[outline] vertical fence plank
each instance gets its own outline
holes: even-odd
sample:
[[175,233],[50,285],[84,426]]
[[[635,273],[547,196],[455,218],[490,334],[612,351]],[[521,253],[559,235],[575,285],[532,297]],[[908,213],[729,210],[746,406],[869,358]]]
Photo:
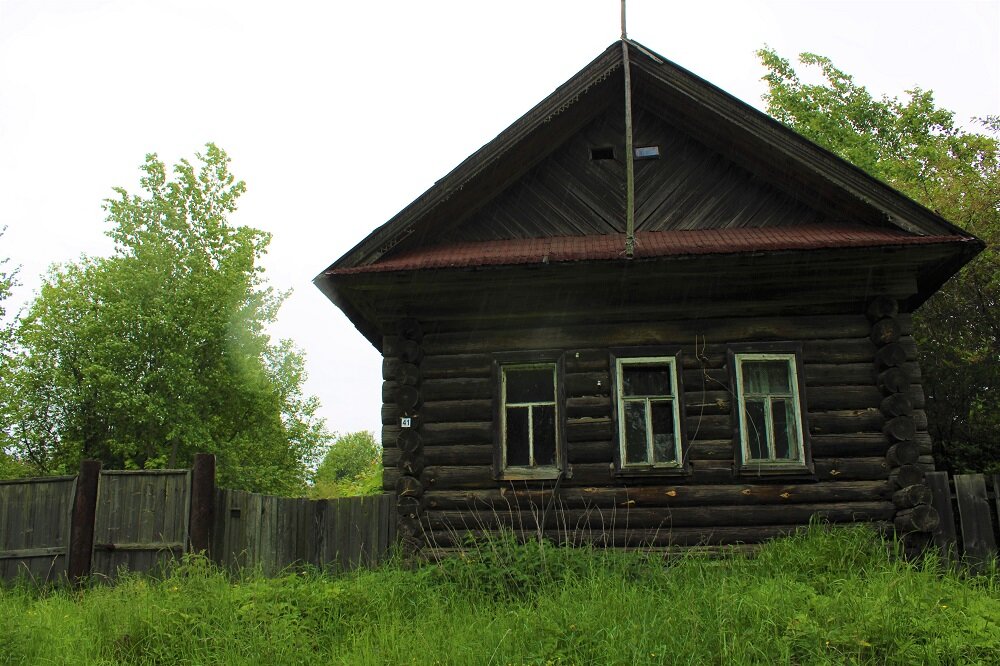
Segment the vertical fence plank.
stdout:
[[961,522],[964,554],[974,568],[978,568],[981,564],[997,554],[997,545],[993,533],[992,522],[984,478],[982,474],[971,474],[969,475],[956,475],[955,480],[955,488]]
[[958,546],[956,528],[952,502],[951,490],[947,472],[937,471],[928,473],[925,478],[932,492],[932,505],[938,513],[940,517],[939,525],[933,535],[934,541],[944,562],[953,562],[958,552]]
[[101,462],[93,460],[83,460],[81,464],[76,486],[71,525],[68,559],[68,578],[76,584],[90,574],[91,568],[98,489],[101,467]]

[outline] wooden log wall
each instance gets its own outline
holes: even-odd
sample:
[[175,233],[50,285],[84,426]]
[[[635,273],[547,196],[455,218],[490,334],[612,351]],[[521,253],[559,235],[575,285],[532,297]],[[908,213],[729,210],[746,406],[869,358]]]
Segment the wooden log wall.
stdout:
[[[893,314],[892,347],[885,362],[905,373],[908,383],[892,393],[895,407],[886,403],[875,355],[887,345],[874,343],[873,324],[862,314],[836,316],[762,317],[505,330],[428,333],[421,342],[419,429],[420,468],[404,471],[413,456],[399,447],[385,446],[385,489],[414,486],[412,503],[431,546],[454,545],[464,532],[507,526],[531,536],[541,532],[560,539],[599,539],[615,545],[756,542],[803,525],[815,514],[833,521],[892,521],[898,512],[892,494],[901,487],[889,477],[892,469],[906,481],[918,473],[931,448],[909,315]],[[730,413],[731,387],[725,356],[730,342],[801,341],[810,443],[817,481],[769,479],[736,476]],[[491,379],[492,351],[564,349],[565,429],[569,466],[553,497],[554,482],[503,482],[493,479],[492,406],[496,390]],[[612,403],[608,347],[654,345],[682,353],[689,476],[621,477],[613,469]],[[401,409],[394,398],[400,382],[388,371],[384,387],[383,442],[399,442]],[[896,432],[919,452],[912,463],[896,466],[887,455],[887,434]],[[896,417],[893,409],[904,410],[913,434]],[[895,448],[891,455],[913,458],[911,448]]]
[[[410,552],[419,550],[425,543],[421,526],[423,487],[421,475],[425,466],[424,447],[426,414],[422,412],[426,396],[423,389],[421,361],[423,357],[422,341],[423,333],[419,321],[408,318],[399,322],[398,335],[385,337],[383,341],[383,423],[387,422],[396,429],[383,433],[383,451],[393,450],[394,455],[385,457],[384,490],[395,493],[397,500],[397,531],[404,548]],[[389,474],[388,470],[394,463],[396,474]]]
[[866,312],[872,326],[871,339],[876,348],[874,356],[874,371],[877,375],[877,384],[882,396],[880,410],[885,420],[883,431],[886,441],[886,462],[890,468],[890,478],[897,489],[892,496],[897,512],[894,518],[896,530],[907,537],[909,545],[922,549],[939,523],[939,514],[932,505],[932,493],[925,480],[925,472],[934,471],[925,417],[918,419],[911,384],[912,369],[907,365],[907,353],[901,341],[903,328],[900,319],[897,300],[886,296],[881,296],[872,300]]

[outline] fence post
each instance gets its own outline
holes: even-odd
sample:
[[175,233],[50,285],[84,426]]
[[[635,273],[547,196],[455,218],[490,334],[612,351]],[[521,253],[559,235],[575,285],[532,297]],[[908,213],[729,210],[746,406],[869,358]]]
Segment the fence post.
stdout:
[[212,531],[214,522],[215,504],[215,455],[198,453],[194,457],[191,478],[191,496],[189,529],[190,551],[208,553],[210,549]]
[[82,460],[77,480],[71,522],[67,569],[68,579],[76,585],[91,572],[91,566],[95,525],[98,487],[102,463],[96,460]]

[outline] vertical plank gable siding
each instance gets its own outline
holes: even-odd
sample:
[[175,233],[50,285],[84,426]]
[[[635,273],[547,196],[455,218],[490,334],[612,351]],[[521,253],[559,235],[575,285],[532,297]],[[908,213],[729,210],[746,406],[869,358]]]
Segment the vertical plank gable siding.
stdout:
[[[421,430],[426,466],[422,474],[428,540],[435,545],[453,545],[465,530],[491,529],[500,524],[526,531],[544,530],[560,538],[592,538],[616,545],[651,542],[676,544],[754,542],[786,532],[818,513],[832,521],[889,521],[894,514],[879,391],[873,364],[875,348],[868,337],[871,326],[863,315],[826,315],[575,326],[525,330],[479,330],[425,335],[423,340]],[[727,344],[769,340],[800,341],[812,454],[819,482],[760,482],[734,475],[729,375],[725,365]],[[533,348],[565,351],[566,437],[571,474],[560,480],[558,509],[541,515],[552,503],[551,485],[502,483],[493,479],[493,448],[491,352]],[[652,345],[682,351],[685,423],[691,474],[680,478],[619,478],[614,475],[612,401],[608,347]],[[930,441],[909,317],[902,315],[903,343],[923,465],[930,466]],[[391,380],[383,389],[384,489],[393,490],[396,480],[398,414]]]
[[9,580],[23,576],[39,582],[50,582],[65,576],[67,563],[66,558],[72,505],[75,492],[75,476],[62,476],[43,479],[0,481],[0,580]]

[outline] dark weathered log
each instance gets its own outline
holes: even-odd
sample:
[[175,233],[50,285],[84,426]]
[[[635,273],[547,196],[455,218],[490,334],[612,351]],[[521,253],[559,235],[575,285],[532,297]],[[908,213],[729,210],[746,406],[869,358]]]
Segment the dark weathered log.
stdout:
[[896,342],[900,339],[901,329],[897,320],[893,318],[886,318],[878,321],[873,324],[871,329],[870,338],[875,345],[881,347]]
[[896,442],[908,440],[912,440],[916,432],[914,419],[908,416],[898,416],[886,422],[883,428],[884,433],[890,442]]
[[397,532],[405,540],[422,540],[424,529],[419,520],[420,519],[400,516],[397,522]]
[[894,367],[879,373],[877,384],[880,391],[886,396],[897,393],[906,393],[910,387],[909,380],[904,370],[898,367]]
[[[553,484],[556,478],[532,481],[494,481],[492,467],[488,465],[480,466],[427,466],[420,477],[426,489],[474,489],[496,487],[498,483],[505,484],[515,483],[523,487],[541,484]],[[561,482],[562,486],[579,485],[606,485],[613,482],[610,464],[597,463],[595,464],[573,464],[571,477],[565,477]],[[391,473],[387,468],[384,473]]]
[[423,503],[421,499],[413,496],[399,497],[397,503],[397,515],[402,518],[414,519],[418,518],[423,507]]
[[896,467],[903,465],[917,463],[919,456],[919,448],[915,441],[901,441],[889,447],[886,454],[886,458],[891,466]]
[[400,344],[398,356],[404,363],[416,364],[422,360],[423,351],[420,344],[412,340],[403,340]]
[[914,485],[923,484],[925,477],[925,473],[921,468],[916,465],[903,465],[892,470],[890,474],[890,478],[898,487],[903,488]]
[[405,340],[420,342],[423,337],[423,330],[420,324],[416,319],[408,317],[401,320],[398,327],[399,335]]
[[493,442],[493,422],[431,423],[426,423],[421,426],[421,437],[424,444],[428,446],[457,443],[464,444],[485,444]]
[[673,508],[593,510],[531,511],[503,511],[488,509],[480,511],[448,511],[426,510],[423,521],[430,530],[458,529],[495,529],[503,525],[515,529],[532,529],[536,527],[555,528],[562,526],[585,527],[608,530],[617,528],[666,529],[677,527],[700,527],[731,526],[736,515],[742,525],[808,524],[813,517],[833,522],[891,520],[897,509],[890,501],[782,505],[677,507]]
[[564,357],[565,372],[570,373],[577,373],[597,371],[602,371],[607,372],[609,368],[609,351],[605,348],[597,348],[595,349],[586,349],[568,350]]
[[417,387],[404,385],[398,385],[395,391],[395,398],[394,402],[405,412],[414,410],[422,403],[422,396],[421,392]]
[[401,455],[398,462],[398,466],[401,473],[407,475],[415,477],[419,477],[425,466],[425,456],[418,454],[412,455]]
[[527,510],[554,505],[561,509],[667,507],[723,505],[750,506],[765,504],[794,505],[792,504],[884,500],[890,498],[893,486],[886,480],[795,484],[662,485],[631,487],[593,487],[559,488],[554,498],[552,489],[540,490],[505,487],[497,489],[461,491],[429,491],[424,498],[427,509],[472,509]]
[[892,499],[897,508],[904,509],[913,507],[923,504],[931,504],[933,498],[931,490],[926,484],[918,484],[903,488],[893,493]]
[[208,553],[212,542],[212,532],[215,515],[215,491],[216,463],[215,456],[211,454],[199,453],[194,455],[191,474],[191,495],[189,521],[189,536],[190,552],[199,553]]
[[590,372],[586,373],[567,373],[565,376],[565,388],[567,396],[594,396],[609,395],[610,389],[610,375],[606,372]]
[[890,468],[884,457],[873,458],[855,458],[814,460],[817,478],[821,480],[877,480],[888,479],[890,472]]
[[421,390],[426,401],[441,401],[491,398],[493,394],[492,382],[487,378],[460,378],[456,379],[426,379],[421,386]]
[[871,301],[866,311],[866,315],[872,323],[885,318],[893,318],[897,316],[899,312],[898,302],[894,299],[886,296],[878,296]]
[[420,409],[421,415],[426,423],[478,421],[485,421],[493,419],[493,405],[491,399],[479,399],[475,400],[425,401]]
[[566,424],[566,440],[570,443],[583,441],[600,440],[610,440],[612,436],[612,426],[610,418],[588,418],[567,419]]
[[96,460],[82,460],[77,478],[71,518],[69,546],[67,552],[67,577],[75,584],[80,582],[91,573],[91,560],[93,548],[98,486],[102,464]]
[[592,417],[610,417],[612,407],[610,397],[606,396],[584,396],[582,397],[568,397],[565,402],[566,408],[566,414],[569,418]]
[[383,357],[382,364],[382,376],[383,380],[391,381],[395,381],[398,368],[403,363],[398,358],[392,357]]
[[574,442],[568,445],[568,458],[571,463],[596,463],[600,462],[609,463],[613,460],[613,444],[609,441],[582,441],[580,442]]
[[420,364],[422,374],[425,379],[469,378],[487,378],[491,376],[492,360],[491,355],[484,353],[474,354],[442,355],[435,356],[425,355]]
[[[674,527],[667,529],[638,529],[620,528],[604,530],[570,525],[563,525],[557,528],[544,530],[540,533],[536,530],[515,530],[511,533],[517,541],[529,543],[537,541],[539,536],[552,543],[579,546],[646,548],[686,548],[702,546],[724,546],[736,544],[758,544],[776,538],[792,534],[807,527],[795,525],[714,526],[706,528],[690,527]],[[488,543],[492,533],[482,530],[449,530],[428,531],[427,538],[429,543],[438,548],[466,548],[469,537]],[[881,520],[870,524],[874,531],[892,524]]]
[[398,336],[384,336],[382,343],[382,353],[383,357],[398,358],[400,354],[403,339]]
[[395,485],[396,495],[399,497],[414,497],[418,498],[423,494],[424,489],[419,479],[409,475],[403,474],[397,480]]
[[885,345],[876,351],[874,359],[877,367],[880,369],[903,366],[907,359],[907,355],[906,350],[902,344],[896,342]]
[[880,431],[883,425],[884,419],[876,408],[859,410],[842,410],[823,412],[811,412],[807,415],[811,434],[828,434],[874,432]]
[[911,508],[902,510],[897,513],[894,522],[897,531],[905,533],[912,532],[933,532],[938,526],[940,521],[938,513],[934,507],[926,504],[922,504]]
[[634,323],[626,326],[618,324],[596,324],[572,326],[532,327],[530,333],[520,329],[510,330],[479,330],[472,336],[466,331],[425,335],[423,342],[426,353],[447,354],[489,352],[498,349],[525,349],[538,348],[538,340],[545,340],[545,347],[569,349],[580,347],[592,347],[598,340],[608,347],[644,345],[689,346],[694,335],[703,335],[708,339],[734,342],[776,340],[802,340],[814,337],[817,331],[822,331],[830,338],[858,338],[868,336],[871,326],[864,316],[826,315],[810,315],[798,317],[727,318]]
[[810,438],[813,456],[817,458],[883,456],[888,445],[883,433],[871,433],[836,434],[832,435],[815,435]]
[[400,383],[406,385],[415,386],[419,385],[421,379],[421,375],[419,367],[412,363],[401,363],[397,371],[396,380]]
[[420,449],[422,442],[422,438],[417,430],[410,428],[401,429],[396,437],[396,445],[399,450],[408,454],[412,454],[416,452]]
[[880,407],[881,412],[888,420],[900,416],[909,416],[913,413],[914,406],[912,402],[906,394],[900,393],[894,393],[885,397],[882,401]]

